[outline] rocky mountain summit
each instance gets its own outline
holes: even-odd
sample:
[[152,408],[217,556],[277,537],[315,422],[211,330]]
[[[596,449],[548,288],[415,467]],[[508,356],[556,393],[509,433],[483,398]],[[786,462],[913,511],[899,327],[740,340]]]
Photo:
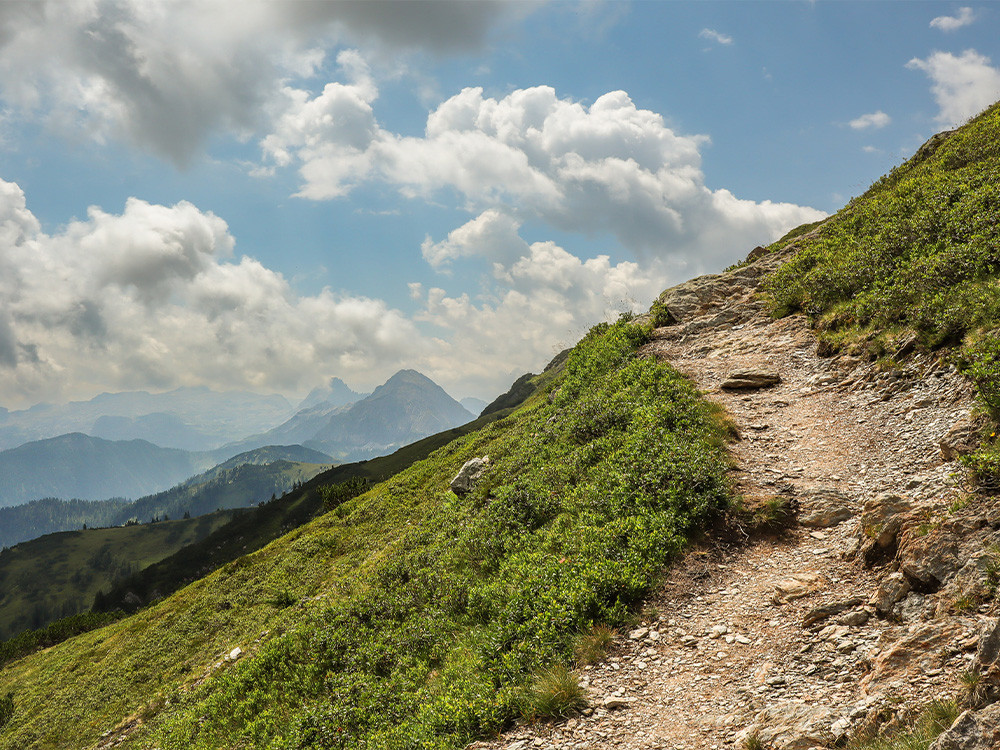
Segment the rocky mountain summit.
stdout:
[[617,748],[688,750],[809,750],[836,746],[907,727],[932,701],[957,697],[966,710],[932,746],[932,750],[999,748],[1000,628],[993,593],[1000,579],[1000,503],[994,495],[965,486],[958,455],[973,448],[972,390],[955,368],[937,357],[907,351],[905,341],[891,370],[847,355],[827,356],[803,315],[774,319],[756,295],[759,283],[797,250],[794,242],[777,254],[752,253],[748,263],[727,273],[698,278],[663,292],[658,327],[643,354],[669,361],[730,414],[740,437],[733,445],[733,482],[750,507],[791,510],[795,519],[778,533],[747,537],[734,525],[715,531],[673,568],[663,587],[648,602],[635,629],[618,634],[606,661],[580,670],[589,706],[564,721],[520,726],[494,741],[472,745],[485,750]]

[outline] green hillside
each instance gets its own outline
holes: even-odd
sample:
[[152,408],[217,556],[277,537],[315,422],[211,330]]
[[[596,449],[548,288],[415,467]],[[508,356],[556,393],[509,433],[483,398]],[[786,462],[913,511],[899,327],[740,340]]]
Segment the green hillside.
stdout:
[[0,509],[0,548],[50,533],[78,529],[83,525],[99,527],[121,525],[133,518],[141,522],[164,517],[178,518],[185,514],[200,515],[221,509],[251,507],[283,493],[307,481],[330,465],[329,457],[301,446],[269,446],[237,455],[207,471],[189,478],[169,489],[131,501],[120,498],[99,501],[65,500],[46,498],[15,506]]
[[[983,403],[996,419],[1000,411],[1000,102],[955,131],[939,134],[926,143],[913,158],[888,174],[825,223],[812,238],[801,240],[801,251],[769,280],[768,293],[777,314],[802,310],[811,316],[830,351],[842,348],[857,354],[890,359],[907,354],[915,345],[928,349],[954,345],[956,359],[979,387]],[[991,442],[970,462],[983,479],[1000,480],[1000,443]]]
[[[574,642],[595,623],[620,624],[686,540],[727,503],[724,428],[686,380],[661,363],[633,356],[648,333],[626,321],[596,328],[571,354],[563,370],[519,410],[441,448],[403,472],[249,556],[238,559],[147,610],[10,664],[0,672],[0,693],[13,690],[15,712],[0,741],[7,748],[86,747],[128,718],[123,747],[195,748],[242,747],[461,747],[471,738],[510,722],[523,708],[523,689],[538,672],[570,660]],[[465,460],[489,454],[490,467],[472,494],[457,498],[447,487]],[[220,659],[238,645],[247,655],[232,663]]]
[[[391,477],[445,445],[509,414],[514,407],[507,407],[461,426],[438,433],[406,446],[387,456],[335,466],[290,492],[239,515],[201,540],[179,550],[173,554],[133,575],[121,579],[101,597],[100,609],[107,611],[118,609],[132,610],[162,595],[166,595],[247,553],[254,552],[288,532],[310,521],[326,507],[359,493],[371,485]],[[518,405],[549,382],[554,373],[520,378],[517,383],[530,382],[530,387],[518,386],[517,397],[508,394],[508,404]]]
[[114,581],[137,571],[210,534],[232,518],[232,511],[223,511],[198,518],[119,527],[70,531],[47,535],[0,552],[0,639],[6,639],[24,630],[39,628],[54,620],[89,610],[99,589],[108,589]]

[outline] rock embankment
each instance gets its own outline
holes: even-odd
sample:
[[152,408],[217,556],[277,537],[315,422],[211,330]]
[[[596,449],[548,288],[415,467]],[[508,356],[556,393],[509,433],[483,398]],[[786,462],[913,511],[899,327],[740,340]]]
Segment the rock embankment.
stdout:
[[618,636],[606,662],[580,671],[591,705],[563,722],[522,726],[480,748],[519,750],[528,748],[743,749],[752,736],[773,750],[806,750],[840,745],[851,738],[907,724],[926,703],[970,689],[969,709],[936,744],[934,749],[997,747],[997,702],[1000,697],[1000,634],[993,594],[1000,579],[1000,503],[964,488],[956,456],[970,448],[971,390],[954,368],[933,358],[910,353],[891,371],[847,356],[819,357],[815,336],[802,316],[772,320],[755,294],[759,282],[786,256],[768,254],[733,272],[696,279],[661,295],[671,324],[658,329],[644,354],[668,360],[729,412],[742,439],[734,444],[734,483],[750,504],[778,497],[797,510],[797,523],[777,537],[755,540],[717,537],[676,564],[663,588],[649,600],[640,626]]

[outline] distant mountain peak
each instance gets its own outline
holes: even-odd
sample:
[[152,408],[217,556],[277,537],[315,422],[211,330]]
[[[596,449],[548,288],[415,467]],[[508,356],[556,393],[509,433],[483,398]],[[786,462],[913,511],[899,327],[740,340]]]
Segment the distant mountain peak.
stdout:
[[367,394],[357,392],[350,388],[341,378],[333,376],[324,384],[312,390],[298,405],[297,412],[322,404],[327,403],[333,406],[342,406],[353,403],[365,397]]

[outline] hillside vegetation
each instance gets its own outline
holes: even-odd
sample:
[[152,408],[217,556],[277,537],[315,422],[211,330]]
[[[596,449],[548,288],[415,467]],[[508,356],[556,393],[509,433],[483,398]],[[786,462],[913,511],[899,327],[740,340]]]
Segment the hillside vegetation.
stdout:
[[[771,278],[766,289],[778,315],[802,310],[811,316],[830,350],[841,348],[875,357],[903,356],[914,347],[956,346],[956,359],[978,386],[984,407],[996,418],[1000,415],[1000,172],[1000,102],[955,131],[939,134],[925,144],[913,158],[884,177],[799,243],[802,249]],[[1000,479],[1000,448],[994,435],[970,462],[982,478]]]
[[[728,500],[723,424],[685,379],[660,362],[634,357],[648,332],[631,322],[597,327],[575,348],[561,372],[519,410],[441,448],[430,457],[269,545],[218,570],[147,610],[9,665],[0,674],[0,692],[14,691],[15,715],[0,739],[0,747],[86,747],[131,714],[123,747],[198,748],[237,747],[456,747],[537,708],[526,702],[532,680],[571,660],[574,645],[595,623],[621,625],[673,556]],[[449,481],[466,460],[488,454],[490,466],[473,492],[460,498],[449,491]],[[233,663],[219,659],[237,645],[248,654]]]
[[98,591],[109,588],[115,582],[201,539],[228,522],[234,513],[223,511],[198,518],[107,528],[70,531],[47,535],[0,552],[0,639],[6,639],[29,628],[41,628],[54,620],[84,612],[90,608]]

